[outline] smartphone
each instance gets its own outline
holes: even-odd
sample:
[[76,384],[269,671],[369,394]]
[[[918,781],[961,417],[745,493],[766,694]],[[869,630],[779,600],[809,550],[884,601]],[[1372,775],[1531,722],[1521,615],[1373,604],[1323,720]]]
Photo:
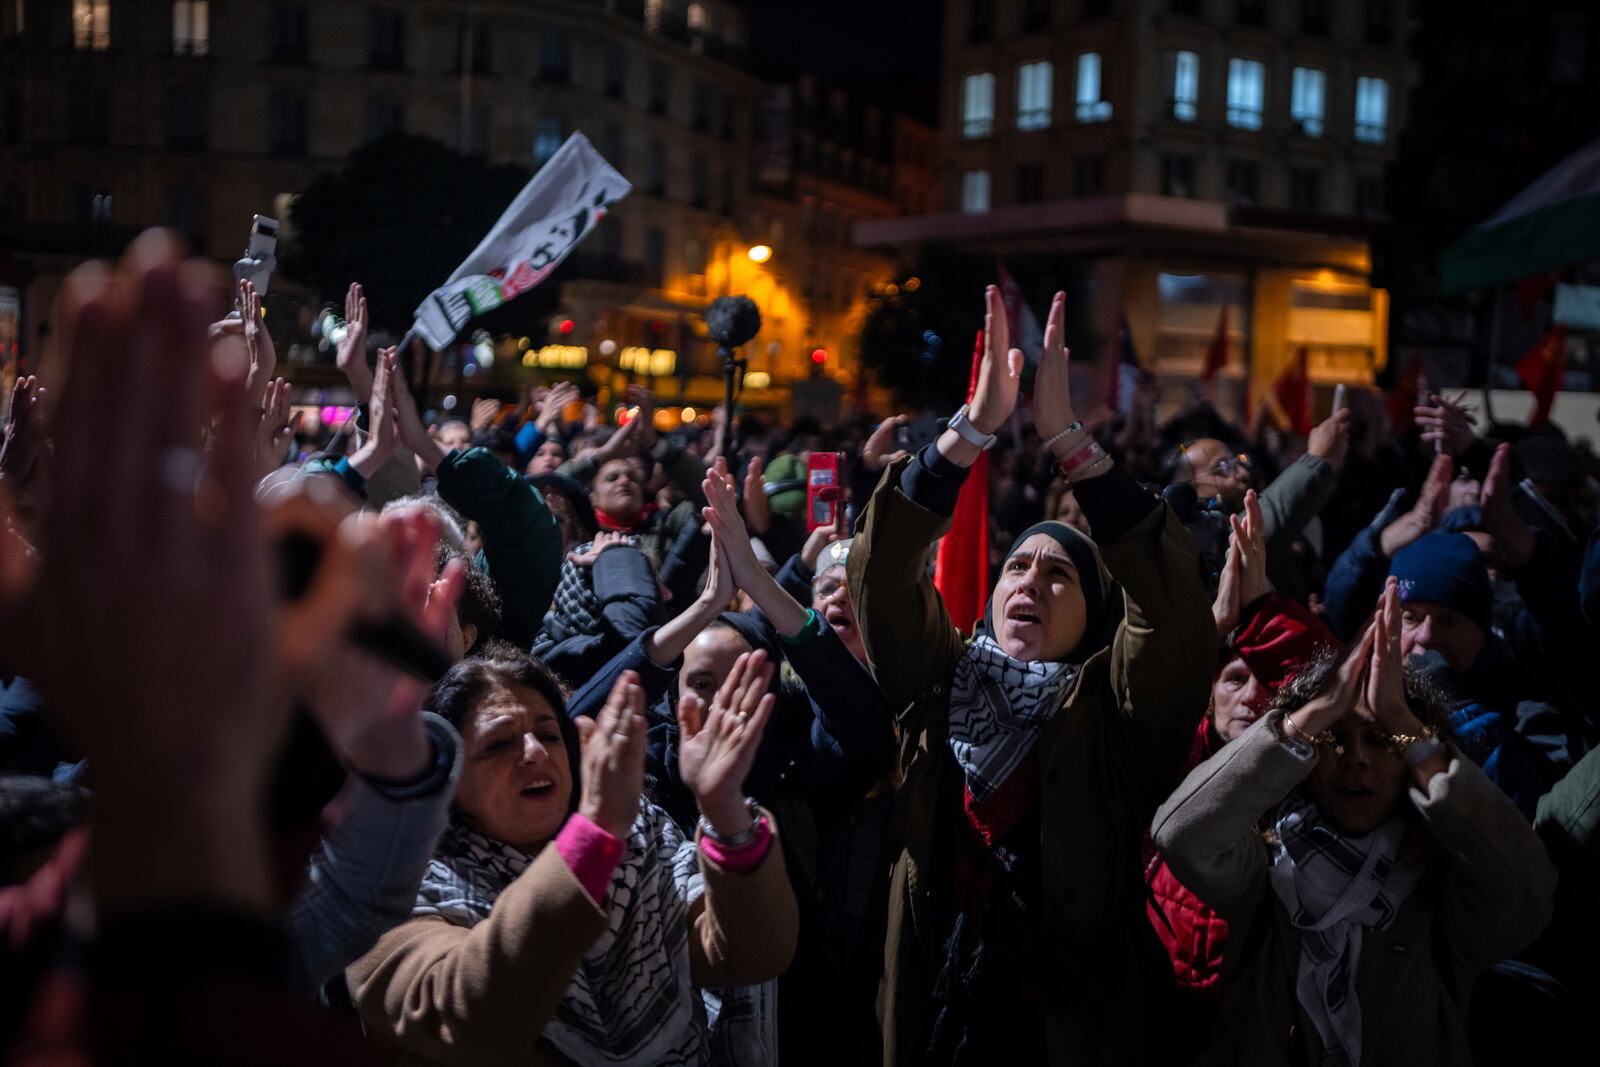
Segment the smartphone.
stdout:
[[250,280],[261,298],[266,298],[271,275],[276,266],[275,249],[279,231],[278,220],[259,214],[254,215],[245,255],[233,265],[237,281]]
[[808,458],[806,479],[807,497],[806,511],[807,517],[807,533],[814,532],[817,528],[833,526],[838,520],[838,510],[843,504],[841,497],[843,454],[835,452],[812,452]]
[[1340,383],[1336,385],[1333,401],[1333,411],[1338,411],[1345,408],[1347,401],[1345,384]]

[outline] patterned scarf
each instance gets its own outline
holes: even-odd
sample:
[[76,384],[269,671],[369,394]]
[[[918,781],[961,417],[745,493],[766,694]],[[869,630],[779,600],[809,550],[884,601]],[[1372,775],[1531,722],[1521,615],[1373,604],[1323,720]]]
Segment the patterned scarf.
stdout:
[[1421,876],[1421,864],[1401,853],[1403,828],[1399,818],[1390,818],[1371,833],[1357,837],[1341,835],[1299,790],[1294,791],[1279,809],[1269,883],[1302,937],[1296,985],[1297,998],[1315,1026],[1325,1049],[1323,1063],[1329,1067],[1358,1067],[1361,1057],[1361,1012],[1355,984],[1365,929],[1387,929]]
[[[717,992],[710,997],[716,1033],[709,1035],[706,1008],[690,982],[688,908],[705,890],[694,843],[659,809],[646,802],[626,837],[627,850],[612,879],[605,903],[609,926],[586,954],[542,1035],[562,1054],[576,1063],[602,1065],[700,1065],[716,1062],[765,1062],[764,1050],[774,1049],[775,997],[769,985]],[[471,927],[488,917],[495,900],[529,865],[533,857],[454,822],[446,832],[422,882],[412,916],[438,916],[458,926]]]
[[955,670],[949,708],[949,747],[964,772],[968,793],[979,804],[991,799],[1033,749],[1045,723],[1059,707],[1064,694],[1077,675],[1078,665],[1055,662],[1023,661],[1007,655],[987,632],[982,632],[969,643]]
[[[593,588],[592,568],[579,566],[569,559],[562,561],[557,585],[550,609],[546,614],[532,648],[534,655],[542,657],[557,644],[571,637],[601,633],[604,627],[600,605]],[[592,542],[580,546],[573,551],[585,552]]]

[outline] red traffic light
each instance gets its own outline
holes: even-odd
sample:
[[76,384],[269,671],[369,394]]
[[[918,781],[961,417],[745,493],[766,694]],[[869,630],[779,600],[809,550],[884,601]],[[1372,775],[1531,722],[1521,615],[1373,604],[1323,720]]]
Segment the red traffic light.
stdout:
[[562,335],[570,335],[575,330],[575,322],[571,319],[565,319],[559,325],[559,330]]
[[811,361],[819,366],[825,364],[828,358],[828,351],[824,348],[817,348],[812,351],[810,355]]

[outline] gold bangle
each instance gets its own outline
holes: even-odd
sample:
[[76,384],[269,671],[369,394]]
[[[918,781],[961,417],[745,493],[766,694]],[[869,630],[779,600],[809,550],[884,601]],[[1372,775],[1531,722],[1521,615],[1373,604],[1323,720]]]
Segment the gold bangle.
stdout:
[[1437,729],[1431,726],[1424,725],[1421,734],[1388,734],[1386,746],[1391,755],[1402,756],[1407,748],[1414,744],[1436,738],[1438,733]]
[[1286,713],[1282,720],[1283,726],[1281,732],[1286,739],[1298,738],[1304,742],[1310,743],[1311,739],[1292,718],[1292,713]]

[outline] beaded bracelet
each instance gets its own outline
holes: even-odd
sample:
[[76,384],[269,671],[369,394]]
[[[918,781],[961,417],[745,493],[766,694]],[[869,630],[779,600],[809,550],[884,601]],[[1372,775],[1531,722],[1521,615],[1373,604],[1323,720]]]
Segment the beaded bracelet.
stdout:
[[1063,471],[1069,482],[1074,484],[1101,475],[1113,465],[1112,457],[1102,450],[1098,450],[1098,455],[1081,464],[1075,463],[1071,469]]
[[1074,420],[1071,424],[1045,441],[1043,447],[1047,450],[1051,449],[1056,442],[1065,437],[1075,432],[1083,430],[1083,426],[1080,420]]

